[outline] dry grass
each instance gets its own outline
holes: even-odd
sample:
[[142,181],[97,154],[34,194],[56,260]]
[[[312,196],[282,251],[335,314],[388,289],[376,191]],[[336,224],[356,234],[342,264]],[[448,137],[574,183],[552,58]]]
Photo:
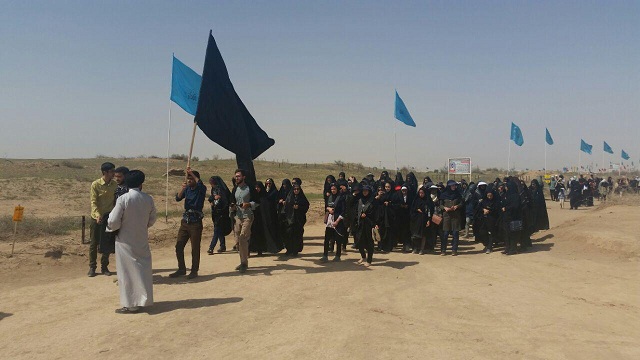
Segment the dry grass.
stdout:
[[[36,237],[46,235],[64,235],[74,230],[77,230],[81,228],[81,218],[77,217],[63,216],[51,218],[38,218],[31,216],[26,216],[22,222],[18,223],[18,236],[23,237]],[[6,239],[12,237],[14,230],[14,223],[12,220],[12,216],[2,216],[0,219],[0,239]]]

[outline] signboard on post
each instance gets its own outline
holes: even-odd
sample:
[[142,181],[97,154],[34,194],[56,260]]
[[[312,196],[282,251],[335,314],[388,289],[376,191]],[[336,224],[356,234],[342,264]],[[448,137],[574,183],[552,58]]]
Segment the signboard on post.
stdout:
[[24,207],[20,206],[16,206],[14,210],[13,219],[14,222],[20,222],[24,219],[23,218]]
[[23,219],[24,207],[23,207],[19,205],[15,207],[13,216],[14,228],[14,238],[12,244],[11,254],[10,257],[12,257],[14,253],[14,250],[17,232],[17,223],[22,221]]
[[449,158],[447,163],[448,173],[448,180],[451,175],[469,175],[469,181],[471,181],[471,176],[472,170],[471,165],[471,161],[470,157],[462,157],[458,158]]

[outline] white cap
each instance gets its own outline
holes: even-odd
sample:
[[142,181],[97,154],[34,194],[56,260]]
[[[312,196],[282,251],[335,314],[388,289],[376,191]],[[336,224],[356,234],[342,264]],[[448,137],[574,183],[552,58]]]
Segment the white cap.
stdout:
[[487,185],[487,183],[482,181],[481,180],[478,184],[478,186],[485,185]]

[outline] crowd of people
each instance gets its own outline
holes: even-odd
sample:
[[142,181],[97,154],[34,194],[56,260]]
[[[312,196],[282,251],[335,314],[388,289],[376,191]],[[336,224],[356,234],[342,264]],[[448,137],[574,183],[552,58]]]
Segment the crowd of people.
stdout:
[[582,175],[572,177],[566,181],[563,175],[555,175],[551,177],[549,187],[551,200],[560,202],[562,207],[566,198],[570,201],[570,209],[576,210],[579,206],[594,206],[594,198],[602,201],[606,201],[608,196],[615,192],[619,194],[626,190],[637,192],[638,186],[638,178],[629,180],[623,177],[620,178],[616,181],[610,176],[606,179],[591,174],[587,176]]
[[[384,253],[397,250],[419,254],[435,251],[439,240],[439,253],[457,255],[461,230],[469,238],[473,232],[474,240],[485,244],[484,252],[490,253],[496,245],[504,245],[504,254],[511,255],[531,247],[530,235],[539,230],[548,229],[549,225],[542,185],[535,179],[528,185],[514,177],[498,179],[490,183],[449,180],[446,184],[433,182],[427,176],[420,185],[413,173],[406,174],[406,181],[400,172],[392,179],[385,170],[376,181],[371,173],[360,181],[341,172],[337,178],[332,175],[327,176],[323,187],[325,236],[323,254],[319,262],[328,262],[330,252],[335,254],[333,261],[340,261],[349,244],[362,255],[358,263],[370,266],[375,251]],[[310,203],[304,193],[301,178],[283,179],[278,189],[274,180],[258,181],[250,187],[246,182],[245,171],[237,169],[229,187],[220,176],[209,177],[210,193],[197,172],[187,169],[187,181],[176,197],[177,201],[185,200],[185,209],[176,246],[178,269],[170,277],[187,276],[183,250],[188,240],[192,243],[192,264],[189,278],[198,277],[204,201],[209,201],[214,229],[207,253],[227,252],[226,237],[233,232],[235,241],[233,249],[240,253],[240,263],[236,270],[243,272],[247,271],[249,254],[279,253],[285,249],[285,255],[295,257],[304,249],[303,235]]]
[[[433,253],[458,255],[460,235],[484,244],[483,252],[489,254],[499,245],[503,254],[512,255],[525,251],[532,246],[531,235],[537,231],[550,228],[542,182],[534,179],[528,184],[516,177],[497,178],[491,182],[449,181],[436,183],[426,176],[420,184],[413,173],[408,173],[405,179],[399,171],[393,180],[384,170],[376,181],[372,173],[359,180],[342,172],[336,177],[327,175],[323,188],[325,230],[322,263],[328,262],[330,253],[334,254],[333,261],[340,261],[349,244],[361,255],[358,264],[370,267],[375,252],[384,253],[398,251],[418,254]],[[184,209],[175,246],[178,269],[168,277],[186,276],[191,279],[198,277],[205,201],[209,203],[214,231],[206,253],[227,252],[226,237],[233,233],[235,242],[232,250],[239,252],[240,263],[235,269],[242,273],[247,272],[250,253],[280,253],[285,250],[284,256],[296,257],[304,248],[303,236],[310,204],[303,190],[301,178],[283,179],[278,188],[273,178],[248,185],[246,171],[237,169],[229,187],[220,176],[209,177],[210,192],[197,171],[187,168],[185,181],[175,196],[176,201],[184,201]],[[101,253],[101,273],[109,275],[109,254],[116,253],[122,307],[118,313],[136,313],[141,307],[153,305],[151,257],[148,241],[148,228],[155,222],[156,214],[153,199],[141,191],[145,173],[105,163],[101,167],[102,177],[91,184],[91,236],[88,277],[96,276],[97,254]],[[576,177],[566,181],[562,175],[551,177],[550,186],[551,201],[561,201],[568,196],[572,208],[592,205],[594,197],[606,198],[613,188],[612,179]],[[183,249],[191,242],[191,266],[188,275]]]

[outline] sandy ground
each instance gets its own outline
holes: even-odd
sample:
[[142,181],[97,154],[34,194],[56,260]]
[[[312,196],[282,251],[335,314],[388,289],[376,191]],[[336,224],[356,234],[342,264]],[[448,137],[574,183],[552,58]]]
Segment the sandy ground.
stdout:
[[[240,260],[236,252],[207,256],[203,247],[200,277],[191,281],[166,277],[176,266],[171,241],[154,241],[153,248],[155,305],[144,314],[118,315],[113,312],[119,305],[115,276],[86,277],[87,259],[82,249],[44,258],[35,243],[17,245],[18,256],[0,259],[0,358],[7,359],[219,358],[296,359],[472,359],[640,359],[640,224],[640,207],[623,205],[568,211],[549,203],[552,229],[535,235],[533,251],[509,257],[496,252],[489,255],[481,254],[481,245],[462,241],[460,257],[393,253],[374,255],[374,266],[368,269],[354,264],[359,257],[352,249],[341,263],[319,264],[323,229],[318,223],[307,227],[305,250],[297,260],[271,256],[250,259],[250,271],[243,276],[232,270]],[[154,237],[174,237],[175,223],[154,225]],[[0,253],[7,254],[11,242],[0,242]],[[206,228],[204,236],[209,237],[212,229]]]

